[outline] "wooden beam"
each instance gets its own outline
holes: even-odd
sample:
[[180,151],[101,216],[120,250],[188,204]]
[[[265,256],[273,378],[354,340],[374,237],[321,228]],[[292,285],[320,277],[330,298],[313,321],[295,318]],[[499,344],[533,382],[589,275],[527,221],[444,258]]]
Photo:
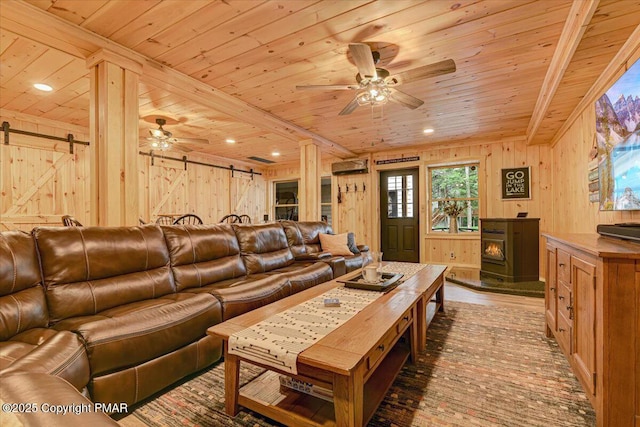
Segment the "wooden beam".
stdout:
[[586,94],[582,98],[580,102],[568,117],[550,142],[551,146],[555,145],[558,141],[573,124],[584,109],[592,105],[605,91],[619,75],[622,71],[626,71],[636,60],[640,59],[640,24],[639,24],[612,60]]
[[550,64],[535,105],[534,110],[527,131],[527,143],[531,143],[547,113],[548,109],[567,68],[568,67],[585,31],[595,12],[600,0],[574,0]]
[[85,60],[101,49],[106,50],[136,63],[143,64],[143,73],[140,77],[140,81],[175,92],[191,100],[246,122],[269,130],[274,133],[296,142],[301,139],[310,138],[320,143],[323,149],[340,158],[355,157],[353,152],[326,138],[223,92],[198,80],[188,76],[110,40],[59,18],[25,2],[12,1],[3,3],[0,26],[5,29],[42,44]]

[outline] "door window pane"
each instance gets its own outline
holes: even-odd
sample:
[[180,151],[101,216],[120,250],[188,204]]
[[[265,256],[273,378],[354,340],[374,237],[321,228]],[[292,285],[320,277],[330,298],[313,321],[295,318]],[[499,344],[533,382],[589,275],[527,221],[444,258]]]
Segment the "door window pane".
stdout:
[[414,201],[414,194],[412,176],[390,176],[387,180],[387,218],[394,218],[413,217],[414,213],[413,205]]

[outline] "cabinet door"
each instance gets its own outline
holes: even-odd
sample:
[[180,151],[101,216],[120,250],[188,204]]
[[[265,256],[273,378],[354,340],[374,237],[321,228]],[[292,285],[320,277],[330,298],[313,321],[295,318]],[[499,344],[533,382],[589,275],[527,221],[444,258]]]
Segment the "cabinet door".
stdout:
[[576,375],[580,378],[585,389],[593,395],[595,394],[596,360],[595,336],[596,292],[596,269],[595,265],[572,255],[571,260],[571,279],[573,290],[572,299],[570,303],[573,320],[573,338],[572,355],[576,369]]
[[556,266],[556,248],[547,245],[546,252],[546,262],[547,268],[545,292],[546,323],[548,330],[547,329],[548,336],[550,336],[549,331],[553,332],[557,330],[557,289]]

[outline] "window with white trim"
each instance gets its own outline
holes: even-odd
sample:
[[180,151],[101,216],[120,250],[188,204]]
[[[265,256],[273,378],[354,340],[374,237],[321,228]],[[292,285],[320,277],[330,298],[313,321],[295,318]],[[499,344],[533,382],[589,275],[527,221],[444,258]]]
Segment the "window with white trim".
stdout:
[[445,212],[445,206],[454,205],[459,207],[460,213],[456,216],[459,232],[478,232],[480,210],[478,190],[478,177],[479,163],[463,163],[455,165],[437,166],[428,167],[429,187],[429,218],[430,230],[434,232],[449,231],[452,220],[450,215]]

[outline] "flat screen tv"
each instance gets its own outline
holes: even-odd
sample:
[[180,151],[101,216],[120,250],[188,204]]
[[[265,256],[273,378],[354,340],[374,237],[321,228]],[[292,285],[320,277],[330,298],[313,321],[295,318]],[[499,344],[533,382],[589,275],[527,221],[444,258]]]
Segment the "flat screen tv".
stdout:
[[600,210],[640,210],[640,59],[619,78],[596,103],[595,107],[596,117],[596,139],[598,151],[599,190],[599,198]]

